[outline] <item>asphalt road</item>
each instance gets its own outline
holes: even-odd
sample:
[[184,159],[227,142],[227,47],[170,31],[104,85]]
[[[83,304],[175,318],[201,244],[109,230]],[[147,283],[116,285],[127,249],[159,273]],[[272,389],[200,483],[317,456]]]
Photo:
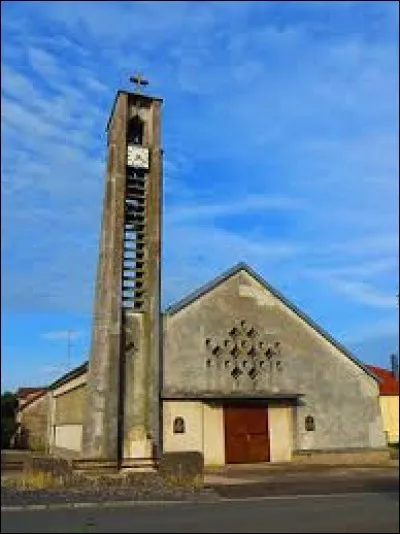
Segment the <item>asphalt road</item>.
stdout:
[[123,507],[98,507],[69,509],[2,512],[1,533],[62,533],[120,532],[143,533],[212,533],[256,533],[260,532],[271,533],[399,533],[399,496],[397,491],[393,493],[359,494],[349,494],[317,496],[283,496],[241,499],[207,503],[135,504]]

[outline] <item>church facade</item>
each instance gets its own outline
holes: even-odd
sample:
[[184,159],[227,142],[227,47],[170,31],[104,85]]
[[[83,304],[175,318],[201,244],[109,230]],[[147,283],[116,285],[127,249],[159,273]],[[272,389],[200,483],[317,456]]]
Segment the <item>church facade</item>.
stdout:
[[27,414],[42,403],[46,403],[46,449],[53,453],[71,455],[78,459],[82,468],[92,465],[114,468],[153,466],[164,452],[200,451],[207,466],[234,463],[310,461],[342,456],[352,462],[381,457],[387,452],[379,403],[379,378],[248,266],[240,263],[162,313],[160,309],[160,269],[162,154],[160,146],[160,124],[161,100],[134,92],[118,91],[108,125],[107,170],[94,307],[91,351],[89,361],[58,380],[23,410]]
[[165,312],[164,319],[163,411],[165,450],[189,447],[187,436],[173,433],[174,421],[185,412],[188,429],[192,428],[191,446],[203,451],[206,463],[225,463],[267,461],[276,462],[289,461],[303,453],[371,449],[378,449],[385,446],[378,400],[379,394],[377,381],[370,371],[246,265],[240,264]]

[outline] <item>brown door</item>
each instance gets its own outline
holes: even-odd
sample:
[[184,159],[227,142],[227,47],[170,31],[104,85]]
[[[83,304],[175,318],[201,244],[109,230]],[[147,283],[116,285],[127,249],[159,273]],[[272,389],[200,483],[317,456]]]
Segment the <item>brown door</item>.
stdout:
[[269,461],[269,447],[267,406],[237,406],[233,405],[224,407],[225,433],[225,445],[226,463],[248,463]]

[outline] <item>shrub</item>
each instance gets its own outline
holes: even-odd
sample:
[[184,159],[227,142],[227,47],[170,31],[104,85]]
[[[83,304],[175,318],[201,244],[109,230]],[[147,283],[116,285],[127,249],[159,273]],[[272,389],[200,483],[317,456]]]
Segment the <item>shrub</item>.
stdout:
[[17,429],[16,416],[18,404],[15,394],[10,392],[6,392],[1,395],[1,448],[5,449],[10,447],[11,441]]

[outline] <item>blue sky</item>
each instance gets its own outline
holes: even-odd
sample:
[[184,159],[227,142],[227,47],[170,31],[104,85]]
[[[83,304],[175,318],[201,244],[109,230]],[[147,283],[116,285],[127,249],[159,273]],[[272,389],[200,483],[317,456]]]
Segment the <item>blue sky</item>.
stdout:
[[87,358],[104,181],[105,127],[116,89],[129,89],[129,76],[139,70],[150,80],[149,93],[164,97],[162,135],[164,151],[163,304],[168,305],[239,261],[244,261],[365,362],[387,366],[390,352],[398,352],[398,284],[399,204],[398,157],[399,35],[397,2],[57,2],[1,2],[2,25],[2,158],[2,390],[47,383]]

